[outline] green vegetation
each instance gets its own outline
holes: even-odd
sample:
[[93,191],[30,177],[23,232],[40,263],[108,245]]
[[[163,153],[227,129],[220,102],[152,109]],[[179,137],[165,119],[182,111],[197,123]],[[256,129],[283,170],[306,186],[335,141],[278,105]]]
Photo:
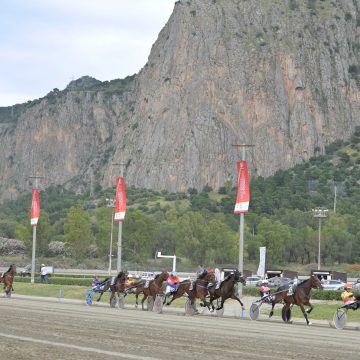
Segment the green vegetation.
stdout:
[[[315,157],[286,171],[281,170],[267,179],[260,177],[252,179],[250,210],[245,217],[245,267],[255,270],[258,259],[258,246],[267,246],[267,266],[301,267],[307,274],[317,261],[318,231],[318,219],[314,218],[311,209],[322,207],[329,209],[328,217],[322,221],[322,263],[324,267],[339,268],[358,277],[360,270],[360,234],[360,129],[358,127],[348,142],[338,141],[325,148],[325,155]],[[185,270],[193,269],[195,263],[202,262],[207,264],[233,266],[237,264],[238,254],[238,233],[239,219],[233,212],[236,190],[228,182],[216,192],[207,185],[201,192],[191,188],[182,193],[155,192],[147,189],[127,188],[128,208],[123,226],[123,258],[127,267],[137,269],[147,266],[155,269],[169,264],[164,260],[154,260],[154,254],[158,251],[169,254],[176,253],[179,259],[178,268]],[[112,209],[106,206],[106,198],[114,198],[115,188],[106,189],[96,186],[94,195],[90,198],[89,194],[76,195],[60,186],[53,186],[40,193],[42,211],[38,227],[38,256],[54,258],[46,263],[59,263],[74,266],[78,263],[92,267],[91,261],[101,263],[106,267],[110,236]],[[16,200],[7,202],[0,208],[0,236],[24,240],[29,255],[31,249],[31,229],[28,216],[31,198],[29,193]],[[118,226],[114,226],[113,238],[115,255]],[[337,197],[335,214],[333,210],[335,187]],[[344,263],[356,264],[345,268]]]

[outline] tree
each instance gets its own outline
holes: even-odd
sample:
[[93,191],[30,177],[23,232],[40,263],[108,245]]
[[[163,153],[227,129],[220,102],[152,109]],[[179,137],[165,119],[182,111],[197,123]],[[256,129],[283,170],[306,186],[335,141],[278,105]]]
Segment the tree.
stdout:
[[64,225],[64,233],[68,248],[70,248],[71,254],[73,257],[79,260],[83,259],[89,246],[92,242],[91,225],[90,217],[82,208],[78,207],[71,207],[68,213],[67,219]]
[[123,248],[124,258],[128,261],[142,262],[155,255],[152,253],[154,241],[157,235],[157,226],[151,215],[145,214],[138,210],[129,210],[124,221],[123,228]]
[[48,246],[51,241],[54,234],[54,232],[51,226],[49,219],[49,217],[46,211],[42,210],[41,213],[40,217],[38,222],[36,236],[37,234],[36,243],[36,247],[37,247],[36,251],[38,255],[44,256],[48,254]]

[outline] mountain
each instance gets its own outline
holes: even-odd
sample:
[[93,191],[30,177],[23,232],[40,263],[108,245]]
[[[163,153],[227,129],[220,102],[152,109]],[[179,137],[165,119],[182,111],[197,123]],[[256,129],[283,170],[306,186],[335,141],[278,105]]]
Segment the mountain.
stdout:
[[129,78],[102,83],[87,76],[73,82],[63,91],[55,89],[44,98],[28,103],[0,109],[0,191],[2,199],[17,196],[20,192],[29,190],[31,174],[46,176],[41,181],[43,188],[53,184],[63,184],[80,192],[97,185],[109,187],[121,170],[116,164],[123,164],[127,184],[156,190],[183,191],[189,188],[201,189],[207,184],[216,189],[229,180],[236,182],[236,162],[243,154],[233,144],[251,144],[246,153],[252,175],[267,176],[325,152],[325,146],[335,141],[348,139],[360,123],[360,0],[193,0],[175,2],[173,13],[153,46],[147,62],[139,73]]

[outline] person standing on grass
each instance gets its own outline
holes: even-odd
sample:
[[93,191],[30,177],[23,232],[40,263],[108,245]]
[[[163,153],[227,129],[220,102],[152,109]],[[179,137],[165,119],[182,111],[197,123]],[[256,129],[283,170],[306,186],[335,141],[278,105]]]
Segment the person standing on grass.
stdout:
[[41,264],[40,276],[41,278],[41,283],[46,283],[47,281],[47,277],[46,279],[47,273],[46,269],[45,264]]

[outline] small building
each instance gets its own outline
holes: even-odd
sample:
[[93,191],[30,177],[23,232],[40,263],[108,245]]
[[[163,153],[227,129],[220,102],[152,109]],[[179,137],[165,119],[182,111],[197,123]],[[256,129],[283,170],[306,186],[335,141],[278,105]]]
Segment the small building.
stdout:
[[286,277],[292,279],[298,277],[298,273],[299,272],[290,270],[284,269],[266,269],[265,275],[266,273],[266,278],[269,279],[275,277]]
[[316,275],[319,279],[320,280],[340,280],[344,282],[347,282],[347,273],[343,272],[334,271],[328,270],[311,270],[311,275]]

